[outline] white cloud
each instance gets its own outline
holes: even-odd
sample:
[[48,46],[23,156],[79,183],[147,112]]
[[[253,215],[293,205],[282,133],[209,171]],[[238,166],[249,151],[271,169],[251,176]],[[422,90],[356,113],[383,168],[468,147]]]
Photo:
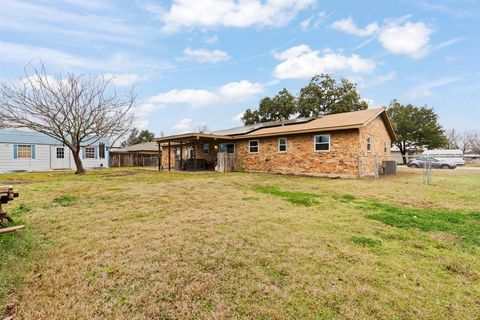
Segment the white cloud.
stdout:
[[218,101],[218,96],[212,92],[207,90],[197,89],[174,89],[167,92],[161,93],[148,99],[148,102],[154,104],[187,104],[195,108],[210,105]]
[[243,1],[239,0],[198,0],[194,1],[188,0],[174,0],[169,9],[166,10],[162,7],[150,5],[143,7],[147,10],[155,14],[164,24],[163,30],[169,32],[174,32],[184,27],[190,27],[211,28],[221,26],[229,27],[272,26],[277,27],[282,26],[294,19],[299,12],[307,8],[313,4],[316,0],[272,0],[268,1],[254,0]]
[[406,94],[406,97],[411,98],[421,98],[428,97],[434,95],[434,91],[432,89],[439,87],[441,87],[451,83],[454,82],[461,80],[462,79],[458,77],[454,77],[449,76],[436,79],[416,87]]
[[147,59],[137,58],[127,55],[116,53],[104,58],[98,57],[83,57],[56,50],[43,47],[25,45],[8,42],[4,42],[0,41],[0,56],[3,62],[10,62],[25,65],[30,62],[41,60],[49,66],[54,65],[66,69],[78,68],[86,70],[103,71],[112,70],[116,71],[135,70],[141,69],[150,70],[163,70],[169,67],[168,64],[155,61],[152,62]]
[[172,128],[180,133],[192,132],[193,130],[193,120],[189,118],[183,118],[177,123]]
[[308,78],[316,74],[344,70],[355,72],[368,72],[373,70],[376,66],[373,60],[362,58],[355,54],[348,56],[328,52],[322,54],[318,51],[311,50],[307,45],[300,45],[291,48],[279,53],[273,53],[276,58],[283,61],[274,68],[273,75],[279,79],[304,78]]
[[409,21],[402,25],[397,25],[395,24],[388,26],[381,31],[378,39],[385,49],[394,54],[400,54],[409,56],[416,59],[422,58],[428,54],[429,50],[429,42],[430,36],[433,30],[423,22],[419,22],[413,23]]
[[103,75],[107,80],[111,79],[111,82],[116,85],[122,87],[127,87],[135,85],[137,83],[143,79],[138,75],[136,74],[131,74],[127,73],[123,74],[117,74],[107,73]]
[[263,85],[259,83],[253,83],[246,80],[242,80],[238,82],[232,82],[224,85],[220,88],[219,92],[221,96],[229,100],[247,100],[254,97],[259,93],[263,92]]
[[380,28],[377,22],[370,23],[364,28],[359,28],[353,20],[352,17],[347,17],[349,18],[342,19],[334,22],[331,27],[339,31],[342,31],[346,33],[351,34],[362,37],[366,36],[370,36],[377,32]]
[[233,118],[232,116],[232,120],[239,122],[242,122],[242,118],[244,114],[244,112],[243,112],[241,113],[240,113],[236,115]]
[[310,17],[304,20],[300,23],[300,26],[304,31],[308,29],[312,20],[314,17],[315,16],[310,16]]
[[214,64],[222,61],[226,61],[230,59],[230,56],[225,52],[217,49],[213,50],[197,49],[193,49],[188,47],[184,49],[183,53],[184,55],[179,59],[181,60],[196,61],[200,63],[207,63]]
[[395,78],[397,74],[396,72],[392,70],[385,74],[382,74],[371,77],[369,77],[366,79],[361,77],[356,79],[352,79],[353,81],[357,83],[360,88],[368,88],[377,86],[394,79]]
[[202,41],[207,44],[212,44],[218,42],[218,38],[219,39],[218,35],[214,35],[210,36],[207,36],[203,37]]

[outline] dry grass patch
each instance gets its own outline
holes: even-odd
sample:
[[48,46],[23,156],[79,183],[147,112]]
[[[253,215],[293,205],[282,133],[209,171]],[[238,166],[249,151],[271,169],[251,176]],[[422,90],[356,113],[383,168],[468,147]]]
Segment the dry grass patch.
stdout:
[[[477,246],[463,247],[453,242],[437,240],[418,228],[401,228],[366,218],[372,211],[359,205],[363,200],[401,208],[478,211],[478,174],[434,176],[434,185],[427,188],[421,185],[420,172],[410,171],[397,177],[378,180],[339,180],[254,174],[196,174],[162,173],[137,170],[105,170],[91,173],[83,177],[60,175],[51,180],[48,176],[26,174],[10,175],[8,179],[25,180],[29,183],[19,185],[22,201],[33,209],[22,216],[38,245],[38,256],[21,258],[30,266],[22,286],[17,282],[9,287],[16,289],[5,303],[14,302],[18,317],[28,319],[214,319],[244,318],[249,319],[390,318],[474,318],[480,311],[479,253]],[[54,199],[67,196],[77,197],[66,205],[54,205]],[[439,193],[446,194],[441,203],[436,201]],[[470,193],[469,200],[461,197]]]

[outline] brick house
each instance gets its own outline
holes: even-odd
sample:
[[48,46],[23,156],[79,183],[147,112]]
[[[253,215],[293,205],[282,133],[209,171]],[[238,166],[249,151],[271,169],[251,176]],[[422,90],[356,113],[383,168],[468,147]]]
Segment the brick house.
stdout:
[[257,124],[208,133],[190,133],[163,137],[156,140],[162,151],[160,170],[191,170],[218,169],[217,162],[226,155],[231,155],[235,162],[235,167],[238,171],[283,173],[349,177],[373,175],[375,170],[382,161],[390,159],[390,146],[396,134],[384,108],[378,108],[323,116],[316,118],[308,118]]

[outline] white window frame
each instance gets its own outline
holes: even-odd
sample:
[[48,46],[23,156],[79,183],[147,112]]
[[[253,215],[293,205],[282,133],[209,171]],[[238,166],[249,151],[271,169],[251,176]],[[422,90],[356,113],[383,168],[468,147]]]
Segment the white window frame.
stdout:
[[367,140],[366,138],[367,145],[366,143],[367,151],[370,152],[371,152],[372,148],[372,139],[370,134],[367,134]]
[[[56,159],[65,159],[65,148],[63,147],[56,147]],[[61,149],[61,153],[62,157],[59,157],[59,152]]]
[[[32,145],[17,145],[17,159],[32,159],[33,150]],[[28,149],[30,154],[29,156],[20,156],[22,151],[24,153],[27,152],[28,152]],[[24,150],[19,150],[22,148]]]
[[[208,155],[209,153],[210,145],[208,143],[204,143],[202,146],[202,152],[204,155]],[[205,146],[207,146],[206,150],[205,147]]]
[[[331,150],[331,135],[329,134],[320,134],[318,135],[314,135],[313,140],[313,148],[314,152],[330,152]],[[317,146],[316,138],[320,136],[328,136],[328,150],[316,150],[316,144]],[[327,144],[322,142],[318,144]]]
[[95,147],[85,147],[84,151],[85,155],[85,159],[95,159]]
[[[287,142],[287,138],[285,137],[281,137],[279,138],[278,139],[278,152],[281,153],[286,153],[288,151]],[[285,150],[284,151],[280,150],[280,146],[283,145],[285,146]],[[285,143],[283,144],[280,143],[281,139],[284,139],[285,141]]]
[[[255,153],[253,154],[259,153],[260,149],[260,145],[259,140],[249,140],[248,149],[249,153]],[[257,147],[256,145],[257,151],[251,151],[252,146],[251,145],[252,142],[257,142]]]

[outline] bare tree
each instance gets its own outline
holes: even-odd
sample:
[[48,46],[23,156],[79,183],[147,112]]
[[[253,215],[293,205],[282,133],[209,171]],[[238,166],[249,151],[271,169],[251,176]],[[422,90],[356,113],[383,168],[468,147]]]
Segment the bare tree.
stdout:
[[111,85],[111,81],[103,77],[83,75],[76,75],[72,73],[62,74],[56,77],[48,76],[44,64],[40,63],[38,67],[30,64],[25,69],[25,78],[18,83],[1,83],[0,88],[0,118],[5,126],[13,128],[25,128],[42,133],[59,141],[71,150],[76,166],[76,173],[82,175],[85,171],[80,155],[81,148],[92,145],[103,139],[109,140],[117,139],[127,133],[131,128],[133,121],[132,109],[136,99],[133,87],[124,99],[119,97]]
[[468,137],[469,141],[470,148],[469,150],[475,154],[480,154],[480,132],[471,132]]
[[462,136],[463,135],[456,130],[454,129],[450,129],[446,131],[446,135],[448,143],[447,147],[449,148],[447,149],[458,149],[459,147],[459,141],[461,140]]

